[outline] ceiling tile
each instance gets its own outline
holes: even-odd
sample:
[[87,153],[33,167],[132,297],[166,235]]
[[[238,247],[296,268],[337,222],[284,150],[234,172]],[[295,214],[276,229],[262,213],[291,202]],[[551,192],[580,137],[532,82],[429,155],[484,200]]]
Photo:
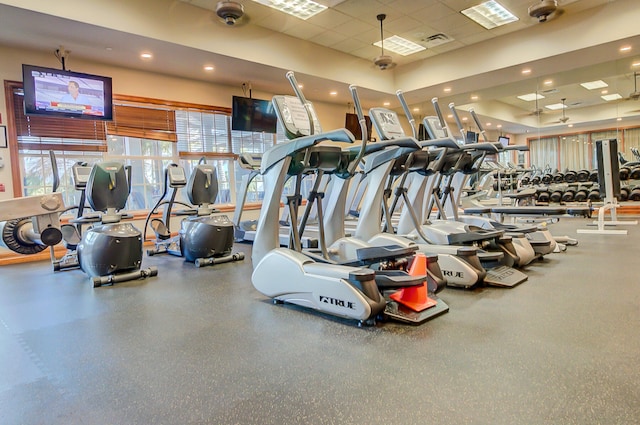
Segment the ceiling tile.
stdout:
[[325,29],[319,26],[311,24],[307,22],[301,22],[300,24],[294,25],[288,29],[282,32],[288,35],[304,40],[308,40],[326,31]]
[[333,31],[325,31],[311,38],[310,41],[321,45],[330,47],[344,39],[344,36]]
[[342,25],[347,25],[353,18],[339,11],[332,9],[327,9],[321,13],[317,14],[306,21],[306,22],[323,27],[327,29],[332,29]]

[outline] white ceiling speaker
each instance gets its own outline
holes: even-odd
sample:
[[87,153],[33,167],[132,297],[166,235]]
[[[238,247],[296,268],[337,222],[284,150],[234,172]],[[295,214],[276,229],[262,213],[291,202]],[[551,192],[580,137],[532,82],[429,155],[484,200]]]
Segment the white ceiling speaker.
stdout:
[[216,9],[216,13],[219,18],[225,23],[230,26],[236,25],[237,21],[241,19],[244,15],[244,9],[243,5],[237,2],[233,1],[221,1],[217,3]]
[[538,19],[539,22],[546,22],[549,17],[558,10],[557,0],[542,0],[537,3],[532,5],[528,9],[529,16]]
[[385,55],[384,50],[383,22],[386,17],[386,14],[378,14],[377,18],[380,22],[381,55],[376,57],[374,60],[374,64],[378,69],[383,70],[389,69],[395,67],[396,64],[393,62],[393,58],[389,55]]

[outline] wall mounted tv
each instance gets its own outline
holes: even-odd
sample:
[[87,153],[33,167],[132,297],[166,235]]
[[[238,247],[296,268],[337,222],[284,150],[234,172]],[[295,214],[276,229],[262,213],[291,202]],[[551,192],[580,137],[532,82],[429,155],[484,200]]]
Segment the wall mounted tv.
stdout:
[[276,133],[277,123],[277,118],[274,107],[270,101],[243,97],[233,96],[232,103],[232,130],[243,131],[272,133]]
[[42,115],[68,117],[96,120],[112,120],[113,116],[112,97],[112,79],[107,77],[23,64],[23,82],[25,115]]

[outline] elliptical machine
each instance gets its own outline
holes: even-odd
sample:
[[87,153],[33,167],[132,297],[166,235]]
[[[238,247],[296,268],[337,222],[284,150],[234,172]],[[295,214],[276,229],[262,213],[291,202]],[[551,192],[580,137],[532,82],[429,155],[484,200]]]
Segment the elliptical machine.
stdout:
[[[188,261],[193,263],[198,267],[243,260],[245,254],[241,252],[232,253],[234,234],[233,223],[224,215],[213,215],[217,211],[212,207],[218,193],[218,181],[215,167],[201,160],[187,180],[185,176],[184,168],[174,163],[168,165],[165,171],[165,180],[163,194],[147,216],[144,229],[145,239],[147,226],[151,225],[156,237],[155,248],[146,251],[149,256],[165,253],[183,257]],[[198,207],[194,207],[186,204],[187,210],[177,211],[175,215],[188,215],[181,221],[181,228],[178,235],[172,237],[170,229],[170,222],[173,206],[177,203],[176,199],[177,191],[181,188],[186,188],[189,201]],[[152,217],[160,206],[164,206],[162,219]],[[170,199],[165,201],[170,188],[171,192]]]
[[[264,154],[261,169],[264,180],[265,195],[252,252],[253,267],[252,282],[255,288],[278,303],[286,302],[313,309],[335,316],[358,320],[359,325],[375,323],[376,317],[384,311],[387,304],[378,287],[375,270],[359,265],[343,265],[319,262],[300,251],[279,247],[278,219],[281,194],[287,174],[299,175],[312,164],[319,164],[326,146],[315,146],[323,141],[353,143],[355,138],[347,129],[341,129],[320,133],[313,131],[316,126],[309,105],[298,90],[293,73],[289,71],[286,75],[299,98],[299,102],[284,101],[282,118],[285,123],[293,123],[294,119],[298,121],[300,131],[297,138],[274,146]],[[411,282],[405,281],[403,286],[422,285],[427,275],[407,276]],[[292,223],[297,218],[293,209]],[[320,148],[320,152],[314,152],[314,148]],[[295,243],[296,249],[301,244]],[[341,155],[338,148],[337,157]]]

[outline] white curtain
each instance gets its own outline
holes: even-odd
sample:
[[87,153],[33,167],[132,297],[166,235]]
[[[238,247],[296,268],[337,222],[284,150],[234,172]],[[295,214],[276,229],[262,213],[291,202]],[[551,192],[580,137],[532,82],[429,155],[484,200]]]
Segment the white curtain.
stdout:
[[572,170],[577,171],[583,169],[592,169],[592,164],[590,160],[591,144],[588,134],[576,134],[578,135],[564,136],[560,137],[560,171]]
[[530,153],[531,165],[541,169],[548,167],[553,171],[558,168],[558,136],[553,136],[555,137],[542,138],[530,141]]

